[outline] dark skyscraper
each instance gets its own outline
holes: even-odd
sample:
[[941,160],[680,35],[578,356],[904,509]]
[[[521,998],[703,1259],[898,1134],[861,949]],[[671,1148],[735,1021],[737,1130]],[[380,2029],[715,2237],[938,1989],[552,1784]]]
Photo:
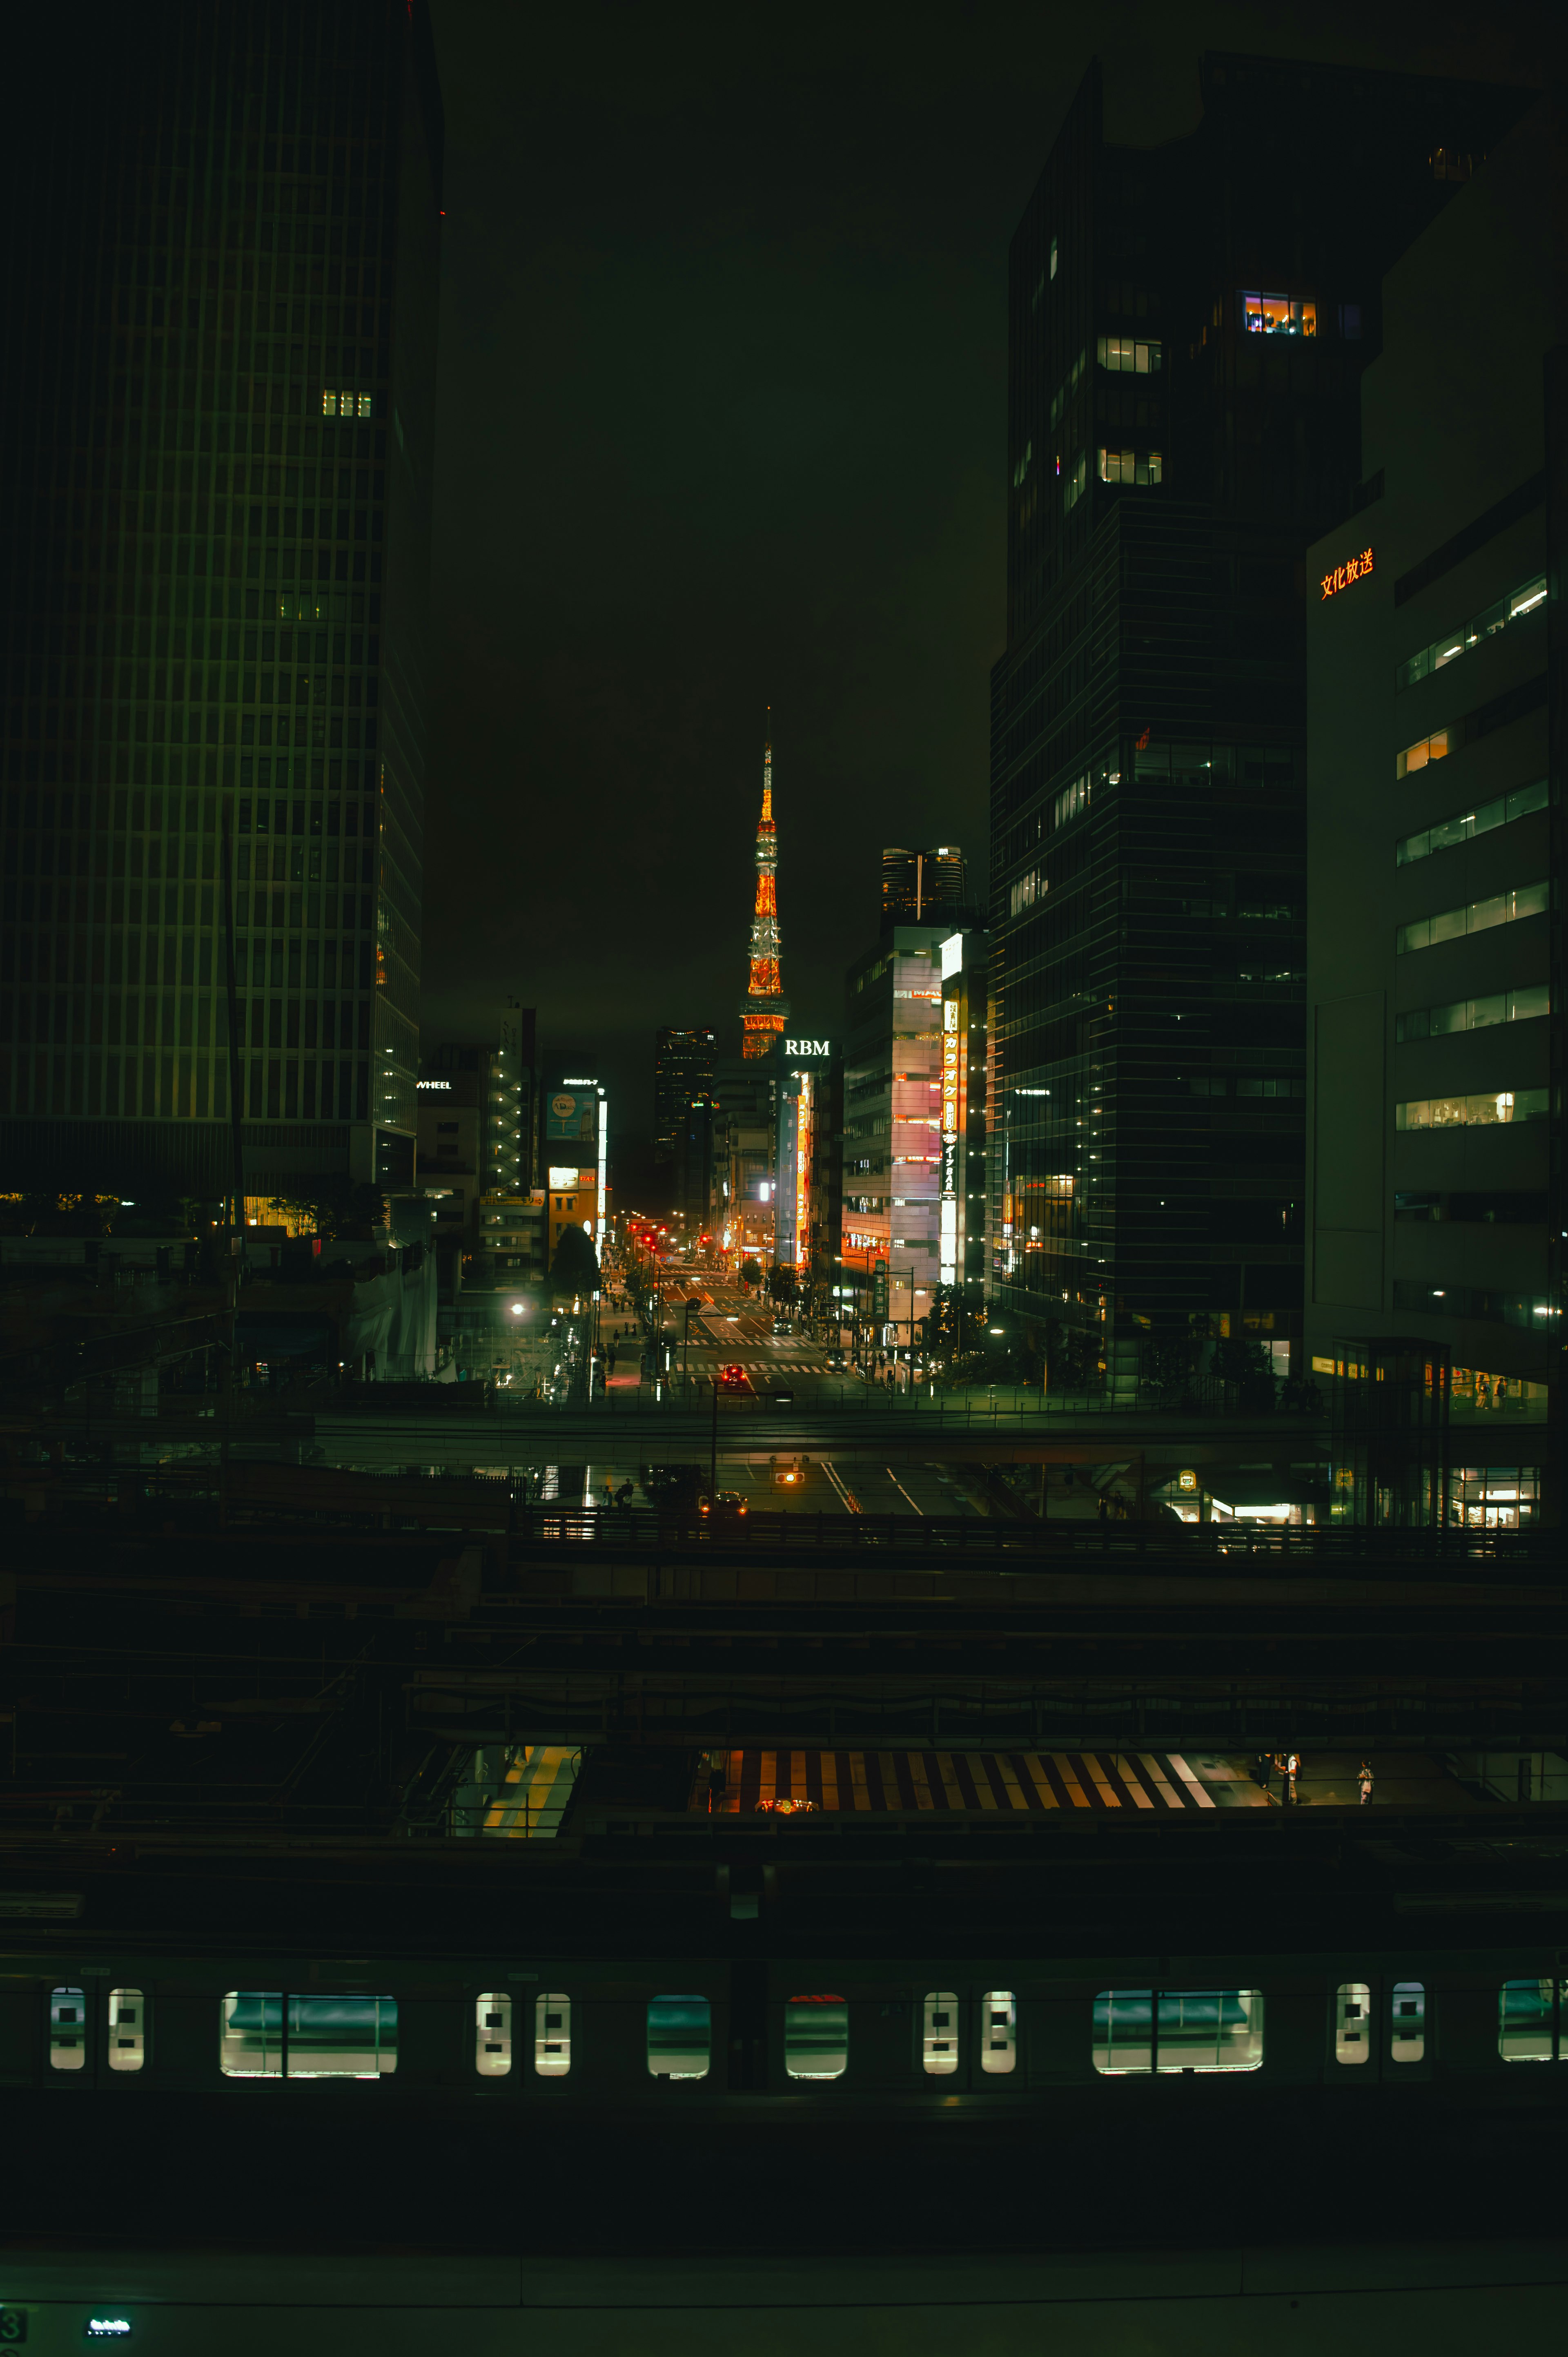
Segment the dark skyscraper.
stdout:
[[665,1156],[673,1151],[684,1127],[686,1114],[694,1102],[713,1099],[716,1035],[711,1028],[681,1028],[663,1026],[656,1034],[654,1092],[654,1145]]
[[961,849],[954,845],[922,849],[884,848],[882,862],[882,929],[886,931],[897,925],[947,922],[959,927],[977,920],[970,901],[966,863]]
[[435,62],[423,1],[328,7],[167,0],[134,13],[92,6],[24,35],[13,86],[29,91],[10,138],[3,411],[4,964],[0,971],[0,1144],[7,1183],[220,1198],[233,1184],[223,862],[230,861],[245,1189],[263,1197],[305,1180],[411,1178],[417,1057],[428,553],[442,125]]
[[1298,1349],[1302,1327],[1305,902],[1303,557],[1308,544],[1358,502],[1359,373],[1379,350],[1380,275],[1523,107],[1524,94],[1293,63],[1211,56],[1202,64],[1203,122],[1191,136],[1152,150],[1114,148],[1102,136],[1099,68],[1079,87],[1011,249],[1007,648],[993,673],[991,1289],[998,1303],[1037,1318],[1058,1381],[1106,1383],[1122,1396],[1209,1332]]

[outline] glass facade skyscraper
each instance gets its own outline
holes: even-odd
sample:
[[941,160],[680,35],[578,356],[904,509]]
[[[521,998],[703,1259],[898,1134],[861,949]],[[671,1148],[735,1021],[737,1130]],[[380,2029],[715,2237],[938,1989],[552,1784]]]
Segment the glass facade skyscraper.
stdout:
[[1007,648],[992,674],[990,1292],[1030,1322],[1057,1382],[1130,1396],[1183,1383],[1211,1341],[1246,1340],[1300,1356],[1305,1188],[1305,551],[1360,500],[1359,381],[1380,347],[1381,274],[1523,107],[1525,93],[1283,61],[1209,55],[1201,64],[1202,123],[1192,135],[1153,149],[1119,148],[1103,137],[1099,68],[1080,86],[1014,239],[1010,255]]
[[0,1039],[0,1153],[9,1185],[220,1199],[233,1186],[225,873],[231,904],[245,1189],[262,1197],[331,1178],[399,1184],[412,1178],[417,1052],[428,562],[442,126],[426,10],[385,0],[347,8],[169,0],[135,13],[91,6],[22,33],[17,81],[32,93],[9,156],[5,356],[0,358],[4,847]]

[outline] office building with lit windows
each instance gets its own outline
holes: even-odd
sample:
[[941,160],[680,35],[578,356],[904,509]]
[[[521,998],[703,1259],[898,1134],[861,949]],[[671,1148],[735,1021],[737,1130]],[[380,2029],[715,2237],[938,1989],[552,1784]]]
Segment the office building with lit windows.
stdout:
[[667,1157],[671,1157],[691,1105],[713,1096],[717,1040],[714,1029],[661,1027],[656,1034],[654,1081],[654,1144]]
[[885,848],[882,856],[882,925],[885,931],[896,925],[944,922],[951,927],[976,922],[978,911],[971,901],[966,860],[958,846],[941,846],[927,849]]
[[1097,66],[1080,85],[1014,239],[1010,255],[1007,644],[992,677],[990,1295],[1025,1318],[1058,1383],[1157,1399],[1184,1385],[1226,1338],[1267,1345],[1277,1371],[1300,1370],[1305,1182],[1305,900],[1304,557],[1310,543],[1352,511],[1361,481],[1359,382],[1381,345],[1381,273],[1460,190],[1474,164],[1525,108],[1529,95],[1303,63],[1209,55],[1200,64],[1202,121],[1192,135],[1148,150],[1107,142]]
[[1561,130],[1544,100],[1509,135],[1383,281],[1381,355],[1362,379],[1363,453],[1371,497],[1311,548],[1307,569],[1310,1242],[1307,1335],[1314,1379],[1334,1398],[1338,1510],[1362,1523],[1529,1523],[1547,1501],[1551,1403],[1562,1359],[1562,706],[1559,587],[1567,519],[1562,486],[1568,427]]
[[238,1085],[244,1191],[262,1199],[303,1181],[409,1183],[415,1139],[428,553],[443,118],[425,7],[172,3],[153,12],[89,8],[17,27],[12,73],[28,95],[7,140],[6,340],[0,357],[0,661],[3,664],[4,966],[0,974],[0,1147],[8,1184],[209,1200],[236,1189],[231,1071]]
[[452,1298],[465,1283],[508,1276],[542,1262],[543,1251],[542,1201],[533,1187],[539,1107],[535,1078],[535,1011],[510,999],[484,1036],[425,1044],[417,1087],[417,1175],[420,1190],[435,1199],[437,1244],[444,1254],[443,1279]]

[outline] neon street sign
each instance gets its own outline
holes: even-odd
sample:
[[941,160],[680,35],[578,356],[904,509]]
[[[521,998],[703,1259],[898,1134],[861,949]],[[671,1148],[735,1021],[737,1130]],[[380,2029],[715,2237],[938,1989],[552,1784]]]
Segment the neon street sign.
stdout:
[[1334,568],[1321,578],[1321,598],[1326,600],[1342,591],[1357,580],[1371,574],[1374,569],[1374,555],[1372,548],[1369,547]]

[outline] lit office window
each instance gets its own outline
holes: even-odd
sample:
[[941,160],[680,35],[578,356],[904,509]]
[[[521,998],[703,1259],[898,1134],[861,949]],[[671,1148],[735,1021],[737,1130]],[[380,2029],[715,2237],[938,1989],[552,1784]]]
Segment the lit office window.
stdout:
[[1310,300],[1293,298],[1286,295],[1246,290],[1240,293],[1242,328],[1246,334],[1280,335],[1306,338],[1316,336],[1316,303]]
[[49,2050],[50,2068],[59,2071],[79,2071],[84,2067],[86,2059],[86,2013],[84,1990],[62,1986],[52,1989],[49,2007]]
[[1425,2034],[1425,1986],[1418,1983],[1395,1983],[1391,1992],[1391,2057],[1396,2065],[1420,2062],[1424,2058]]
[[1399,1043],[1546,1016],[1551,1012],[1551,986],[1543,981],[1481,997],[1406,1011],[1396,1017],[1396,1039]]
[[1396,754],[1396,780],[1418,771],[1432,763],[1445,758],[1458,747],[1458,732],[1452,728],[1444,728],[1410,745]]
[[1550,885],[1544,880],[1495,894],[1477,902],[1420,918],[1396,929],[1395,954],[1404,954],[1527,917],[1547,913],[1550,906]]
[[369,417],[372,413],[372,395],[368,393],[356,393],[351,390],[327,389],[322,393],[322,413],[324,416],[346,419]]
[[647,2010],[646,2044],[647,2066],[650,2075],[675,2080],[700,2080],[708,2075],[711,2053],[711,2006],[707,1997],[694,1993],[660,1996],[650,2001]]
[[496,2077],[509,2075],[512,2066],[511,1996],[503,1991],[480,1993],[476,1999],[475,2035],[475,2069],[479,2075]]
[[985,1991],[981,2001],[981,2065],[983,2074],[1004,2075],[1014,2072],[1016,2062],[1016,2002],[1013,1991]]
[[787,2074],[793,2079],[831,2080],[843,2076],[847,2067],[849,2034],[848,2005],[841,1996],[797,1996],[787,2001],[785,2011],[785,2060]]
[[1099,452],[1099,478],[1106,483],[1142,484],[1159,484],[1163,479],[1163,459],[1160,452],[1140,453],[1129,450],[1111,449],[1101,447]]
[[107,2016],[108,2061],[112,2072],[136,2072],[145,2067],[148,2018],[146,1996],[141,1989],[115,1988],[109,1992]]
[[1158,340],[1145,340],[1124,337],[1109,336],[1099,339],[1098,354],[1101,364],[1111,372],[1153,373],[1161,371],[1163,347]]
[[1546,575],[1535,575],[1510,593],[1403,661],[1396,667],[1396,692],[1402,691],[1462,656],[1480,641],[1542,608],[1549,594]]
[[1550,1111],[1550,1090],[1541,1088],[1531,1090],[1483,1092],[1399,1103],[1395,1108],[1397,1132],[1467,1125],[1498,1125],[1545,1118]]
[[1550,800],[1548,782],[1544,778],[1403,838],[1396,844],[1396,865],[1411,864],[1440,851],[1460,846],[1476,836],[1547,808]]
[[570,2072],[572,2061],[571,2000],[567,1993],[542,1993],[535,2001],[534,2069],[537,2076],[564,2076]]
[[927,1994],[923,2002],[922,2061],[925,2074],[933,2076],[950,2075],[958,2069],[960,2052],[958,1999],[955,1992],[940,1991]]
[[1337,2063],[1353,2066],[1366,2063],[1370,2058],[1371,2009],[1369,1984],[1340,1984],[1336,1995],[1335,2054]]

